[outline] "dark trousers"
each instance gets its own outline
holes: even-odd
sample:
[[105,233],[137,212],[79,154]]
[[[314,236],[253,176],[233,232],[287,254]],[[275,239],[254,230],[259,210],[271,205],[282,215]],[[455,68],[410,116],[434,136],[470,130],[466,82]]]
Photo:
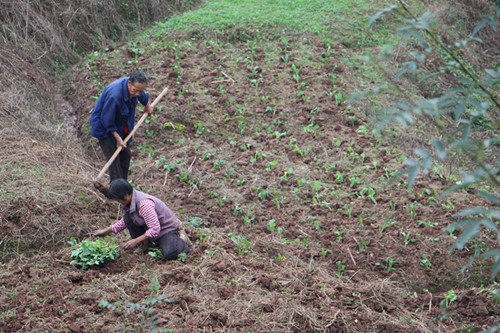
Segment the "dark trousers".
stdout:
[[[110,182],[115,179],[120,178],[127,179],[130,164],[131,156],[130,148],[128,147],[121,150],[114,162],[110,165],[109,170]],[[117,149],[115,144],[112,139],[108,138],[100,140],[99,139],[99,143],[107,161],[108,161]]]
[[[176,260],[180,253],[189,253],[190,249],[186,243],[179,236],[179,229],[177,229],[167,233],[155,241],[154,240],[154,244],[158,246],[161,250],[165,260]],[[134,239],[144,234],[148,228],[145,226],[139,226],[133,223],[128,213],[125,213],[124,217],[124,221],[132,239]]]

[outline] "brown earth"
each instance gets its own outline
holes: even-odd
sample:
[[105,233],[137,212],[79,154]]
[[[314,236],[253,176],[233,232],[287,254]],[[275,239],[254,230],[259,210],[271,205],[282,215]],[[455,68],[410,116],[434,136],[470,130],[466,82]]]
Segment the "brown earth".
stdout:
[[[266,42],[252,50],[243,41],[225,44],[227,36],[214,43],[200,36],[171,35],[142,42],[148,52],[138,57],[125,43],[88,64],[77,66],[62,90],[73,109],[77,130],[85,148],[87,165],[78,166],[90,175],[105,164],[94,139],[90,137],[87,125],[93,103],[89,96],[97,96],[96,74],[101,83],[110,83],[138,66],[152,78],[148,91],[153,98],[168,85],[171,91],[161,102],[154,118],[142,127],[134,139],[131,176],[135,186],[163,199],[180,217],[195,246],[184,262],[163,262],[148,255],[125,252],[115,261],[85,270],[70,265],[70,247],[53,247],[32,257],[20,256],[2,264],[0,304],[2,315],[1,332],[82,332],[149,331],[145,317],[149,303],[156,325],[172,332],[405,332],[479,332],[498,323],[500,308],[490,293],[489,262],[460,271],[474,252],[495,245],[495,238],[487,234],[462,251],[447,253],[458,233],[448,235],[442,229],[456,221],[454,214],[466,207],[486,204],[473,196],[474,189],[457,193],[445,200],[437,199],[442,188],[453,184],[453,179],[438,171],[419,178],[416,187],[408,189],[403,180],[388,183],[391,173],[403,166],[400,150],[359,129],[361,125],[369,126],[361,110],[353,110],[323,92],[338,89],[349,93],[349,78],[357,69],[347,68],[341,59],[351,57],[350,51],[335,45],[335,56],[325,58],[326,45],[314,37],[292,39],[287,50],[275,55],[265,50]],[[83,238],[116,217],[116,205],[95,198],[95,215],[106,218],[85,222],[86,204],[58,208],[73,228],[73,235]],[[28,216],[15,214],[30,202],[15,201],[4,217],[16,231],[29,223]],[[301,96],[290,65],[295,61],[302,66],[300,77],[309,86]],[[445,306],[445,295],[451,290],[458,297]],[[235,242],[238,235],[250,241],[248,248]],[[286,53],[293,54],[289,63],[280,58]],[[169,172],[164,166],[174,162],[178,166]],[[127,240],[124,232],[117,237],[119,244]],[[298,52],[308,45],[307,58]],[[329,72],[340,79],[328,79]],[[374,189],[373,200],[367,196]]]

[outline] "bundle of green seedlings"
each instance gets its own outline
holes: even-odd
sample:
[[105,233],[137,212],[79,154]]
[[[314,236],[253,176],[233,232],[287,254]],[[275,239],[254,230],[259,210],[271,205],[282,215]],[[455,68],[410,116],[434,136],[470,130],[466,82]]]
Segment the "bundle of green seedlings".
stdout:
[[114,239],[110,237],[100,238],[94,241],[87,239],[84,240],[78,245],[76,240],[73,236],[68,243],[75,249],[71,253],[71,265],[79,265],[82,269],[86,269],[94,265],[101,265],[108,261],[113,261],[119,254],[118,245],[115,244]]

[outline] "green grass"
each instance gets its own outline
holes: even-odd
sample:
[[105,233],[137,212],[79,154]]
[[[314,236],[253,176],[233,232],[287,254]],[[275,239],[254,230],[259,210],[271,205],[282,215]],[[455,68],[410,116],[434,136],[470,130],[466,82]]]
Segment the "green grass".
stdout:
[[243,0],[239,1],[226,1],[216,0],[207,2],[197,10],[175,16],[163,23],[158,23],[153,30],[159,38],[165,32],[170,30],[193,31],[222,31],[229,28],[240,29],[241,37],[256,37],[260,35],[273,38],[280,38],[285,45],[289,36],[294,36],[306,34],[314,34],[333,40],[346,34],[359,45],[368,41],[379,43],[393,39],[386,29],[381,29],[366,35],[367,12],[373,14],[377,11],[392,3],[391,1],[379,1],[375,4],[371,1],[360,1],[338,0],[334,1],[312,0],[307,1],[287,0],[274,1],[270,0],[262,1]]

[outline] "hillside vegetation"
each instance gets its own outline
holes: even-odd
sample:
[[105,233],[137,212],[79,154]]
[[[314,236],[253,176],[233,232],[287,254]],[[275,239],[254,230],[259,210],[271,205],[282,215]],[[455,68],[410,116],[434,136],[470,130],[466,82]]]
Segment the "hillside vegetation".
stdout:
[[[394,1],[208,1],[201,4],[170,2],[156,11],[161,1],[111,1],[107,5],[92,1],[76,10],[63,0],[44,7],[36,1],[38,18],[52,22],[55,35],[60,36],[63,44],[51,44],[38,37],[36,26],[20,20],[23,10],[14,10],[14,3],[2,4],[3,37],[9,47],[2,48],[0,73],[7,79],[0,87],[3,104],[0,108],[0,198],[1,254],[0,330],[7,332],[149,332],[154,330],[172,332],[480,332],[499,324],[500,310],[495,294],[498,284],[490,276],[492,261],[480,259],[462,271],[473,255],[499,246],[494,232],[482,234],[461,251],[448,252],[461,231],[443,232],[456,221],[456,213],[469,206],[493,206],[468,187],[441,199],[442,190],[456,183],[467,166],[458,156],[418,177],[412,189],[404,178],[393,179],[414,147],[428,144],[436,129],[420,118],[414,128],[386,127],[380,136],[373,133],[377,119],[394,100],[435,95],[455,84],[452,74],[425,84],[408,76],[393,79],[410,55],[411,45],[403,44],[395,31],[403,22],[399,12],[392,12],[368,27],[369,18]],[[117,204],[105,199],[91,184],[105,162],[89,126],[90,111],[104,86],[136,69],[144,71],[151,79],[147,92],[153,99],[167,86],[170,90],[134,138],[130,176],[134,188],[161,197],[179,217],[195,246],[188,256],[172,263],[160,260],[155,251],[143,255],[122,250],[116,260],[84,270],[71,265],[71,236],[81,241],[121,216]],[[477,18],[491,11],[487,2],[434,4],[414,1],[410,7],[418,14],[430,9],[441,16],[435,28],[448,43],[473,29]],[[459,55],[477,69],[494,67],[498,57],[498,38],[490,27],[479,32],[486,42]],[[391,81],[399,88],[348,103],[349,96]],[[498,127],[493,124],[477,128],[476,136],[495,137]],[[21,47],[28,36],[37,41],[26,55]],[[76,22],[90,24],[77,36],[70,26]],[[438,53],[425,64],[429,70],[440,67]],[[396,50],[388,59],[374,63],[379,54],[389,49]],[[126,242],[126,232],[115,236],[118,245]],[[133,6],[141,6],[140,15],[131,14]],[[47,50],[47,62],[37,50]],[[122,14],[116,22],[110,12]],[[61,45],[75,45],[70,51]],[[498,160],[492,147],[492,160]]]

